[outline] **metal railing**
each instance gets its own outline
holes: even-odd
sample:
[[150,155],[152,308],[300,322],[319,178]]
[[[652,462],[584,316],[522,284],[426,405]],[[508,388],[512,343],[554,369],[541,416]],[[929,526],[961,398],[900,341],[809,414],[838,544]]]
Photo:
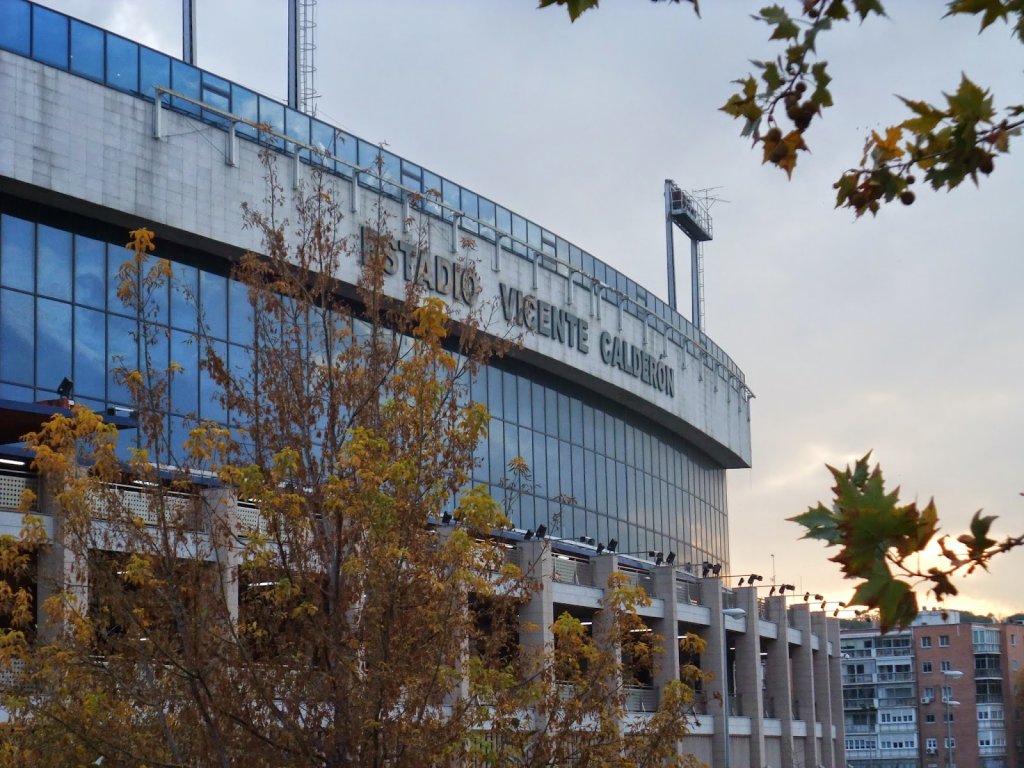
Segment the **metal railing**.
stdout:
[[554,580],[561,583],[588,586],[593,586],[592,567],[588,561],[575,558],[565,555],[555,554],[553,560]]
[[658,705],[658,691],[656,688],[644,686],[625,686],[625,708],[627,712],[653,713],[657,711]]
[[[14,511],[19,509],[24,492],[30,491],[38,495],[38,478],[33,474],[21,471],[0,469],[0,508]],[[37,505],[33,504],[32,509]]]

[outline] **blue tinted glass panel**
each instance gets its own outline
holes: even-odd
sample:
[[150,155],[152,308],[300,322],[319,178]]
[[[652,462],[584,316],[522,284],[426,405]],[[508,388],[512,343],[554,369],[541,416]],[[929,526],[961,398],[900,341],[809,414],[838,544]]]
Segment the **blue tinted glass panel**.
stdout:
[[154,86],[171,87],[170,58],[162,53],[143,47],[140,50],[140,92],[147,97],[155,98]]
[[128,308],[125,304],[117,295],[117,291],[120,281],[118,274],[120,266],[131,257],[126,249],[109,244],[107,251],[107,305],[108,311],[124,314],[130,314],[134,316],[135,310]]
[[318,149],[320,154],[316,157],[316,162],[320,164],[326,163],[328,168],[335,171],[335,162],[327,157],[335,154],[334,144],[335,136],[335,129],[332,127],[318,120],[313,120],[311,124],[311,144]]
[[18,288],[29,291],[34,291],[35,275],[35,238],[34,225],[27,221],[6,215],[0,217],[0,283],[7,287]]
[[108,401],[124,404],[129,404],[131,400],[127,389],[119,383],[116,369],[122,368],[128,371],[134,370],[138,368],[137,325],[134,319],[107,314],[108,362],[107,376]]
[[496,222],[496,207],[493,202],[484,198],[479,198],[479,218],[486,224],[490,224],[492,227],[481,226],[480,231],[481,236],[493,242],[495,236],[493,228]]
[[423,182],[422,186],[425,199],[424,210],[433,215],[440,216],[440,207],[434,202],[440,198],[442,183],[440,177],[424,168],[422,176]]
[[494,368],[489,368],[487,371],[487,404],[488,410],[492,417],[501,418],[503,414],[502,372]]
[[423,173],[420,167],[405,160],[401,160],[401,166],[402,176],[401,180],[403,185],[411,189],[415,192],[422,193],[423,189],[422,185]]
[[137,93],[139,89],[138,52],[140,47],[135,43],[108,33],[107,38],[106,63],[106,80],[109,85],[128,92]]
[[[171,74],[172,78],[172,89],[184,95],[194,99],[200,99],[200,71],[196,68],[178,60],[172,60]],[[171,103],[175,108],[190,114],[199,115],[199,108],[191,102],[178,98],[173,98]]]
[[68,69],[68,18],[61,14],[56,13],[40,6],[33,6],[32,53],[34,58],[45,63],[64,69]]
[[510,423],[518,423],[517,378],[514,374],[507,372],[503,372],[501,377],[502,379],[502,400],[505,420]]
[[[380,173],[386,180],[393,181],[401,181],[401,159],[392,153],[383,150],[381,151],[382,163]],[[384,193],[397,198],[400,197],[400,191],[396,185],[385,183],[383,187]]]
[[33,362],[35,345],[33,296],[8,290],[1,290],[0,295],[0,338],[4,339],[0,347],[0,380],[29,386],[33,385]]
[[171,292],[171,313],[170,318],[171,324],[175,327],[192,332],[197,331],[196,302],[199,298],[198,287],[198,270],[192,266],[174,264],[175,282]]
[[516,214],[512,214],[511,219],[511,235],[518,241],[513,244],[513,251],[520,255],[526,255],[526,248],[520,241],[525,242],[527,237],[527,224],[526,220]]
[[71,351],[71,304],[41,298],[36,301],[37,317],[36,325],[38,348],[41,352],[36,358],[36,386],[40,391],[54,393],[64,377],[71,378],[73,374]]
[[5,0],[0,3],[0,47],[26,56],[30,55],[30,6],[21,0]]
[[[201,418],[214,420],[220,423],[227,423],[227,411],[221,400],[223,390],[217,386],[207,370],[200,367],[200,388],[199,392],[200,414]],[[221,342],[213,342],[214,353],[227,364],[228,346]]]
[[[230,85],[227,81],[206,72],[201,72],[201,97],[203,102],[224,111],[230,111]],[[228,124],[227,119],[204,108],[201,119],[226,128]]]
[[71,300],[72,284],[72,233],[40,224],[37,229],[38,277],[37,289],[40,294],[69,301]]
[[[169,286],[166,281],[162,281],[159,285],[147,290],[145,315],[148,322],[154,322],[164,325],[168,325],[169,313]],[[157,257],[148,254],[142,266],[144,274],[149,274],[157,265]]]
[[286,107],[285,112],[285,132],[287,136],[294,139],[299,142],[308,144],[310,135],[310,118],[304,114]]
[[[479,217],[479,200],[476,194],[464,189],[462,189],[461,204],[464,213],[475,218]],[[479,228],[477,222],[469,219],[463,219],[461,223],[462,228],[473,233],[479,233]]]
[[[379,148],[360,139],[358,141],[358,165],[362,168],[369,168],[374,174],[378,173],[378,156],[380,152]],[[379,188],[379,183],[376,177],[365,174],[360,174],[359,182],[372,188]]]
[[103,33],[100,29],[75,20],[71,20],[71,46],[70,67],[72,72],[102,82],[104,75],[104,52]]
[[[233,84],[231,84],[231,112],[255,124],[259,123],[259,104],[257,95],[253,92]],[[243,124],[237,124],[236,131],[240,134],[252,138],[256,138],[256,129],[249,125]]]
[[74,308],[74,369],[75,395],[95,398],[100,400],[104,399],[106,357],[105,328],[105,318],[103,312],[79,306]]
[[457,210],[461,210],[460,195],[460,187],[447,179],[442,179],[442,200],[448,208],[445,208],[442,213],[443,218],[448,221],[452,220],[453,214],[451,210],[453,208]]
[[245,345],[251,345],[253,341],[253,327],[252,308],[248,298],[248,291],[245,285],[233,280],[228,282],[229,302],[229,337],[232,342]]
[[215,338],[227,339],[228,333],[227,307],[228,303],[227,294],[227,281],[225,277],[204,271],[200,275],[200,292],[203,315],[209,334]]
[[337,171],[350,179],[351,176],[351,167],[357,165],[357,142],[356,138],[341,131],[336,134],[335,147],[335,152],[339,159],[345,162],[337,162]]
[[170,354],[172,362],[182,366],[171,381],[171,412],[179,414],[197,413],[199,401],[199,360],[198,345],[191,334],[178,331],[172,331],[170,340],[171,344]]
[[74,239],[75,258],[75,302],[103,309],[105,298],[104,282],[106,246],[103,242],[76,235]]

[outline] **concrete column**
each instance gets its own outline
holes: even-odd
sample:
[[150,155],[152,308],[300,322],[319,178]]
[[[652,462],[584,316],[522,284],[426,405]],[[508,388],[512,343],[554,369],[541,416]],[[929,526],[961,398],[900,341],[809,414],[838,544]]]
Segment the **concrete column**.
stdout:
[[662,638],[662,650],[655,655],[653,665],[653,683],[661,696],[666,684],[679,680],[680,671],[678,633],[678,605],[676,597],[675,567],[671,566],[661,566],[653,569],[652,574],[655,596],[664,601],[664,617],[651,620],[653,631]]
[[[602,597],[602,609],[595,614],[592,629],[595,643],[606,653],[610,654],[615,664],[614,670],[601,682],[610,698],[622,693],[624,682],[621,670],[622,648],[619,639],[614,633],[612,612],[603,608],[606,604]],[[617,571],[617,553],[607,553],[590,558],[594,585],[607,593],[610,576]]]
[[827,620],[827,636],[832,643],[833,653],[829,660],[829,672],[831,707],[835,737],[833,747],[835,768],[845,768],[845,725],[843,705],[842,682],[842,663],[840,639],[840,622],[836,619]]
[[793,766],[795,762],[792,721],[793,721],[792,704],[793,696],[791,682],[788,636],[788,616],[785,596],[775,596],[767,598],[768,619],[776,624],[778,631],[777,640],[767,642],[766,675],[766,688],[768,700],[768,715],[779,719],[781,724],[781,758],[783,766]]
[[814,735],[814,728],[817,720],[815,710],[814,660],[811,645],[811,630],[810,607],[808,603],[797,603],[791,609],[791,617],[795,628],[801,632],[803,642],[794,648],[793,657],[793,683],[795,699],[799,702],[799,718],[806,722],[807,736],[804,742],[803,764],[807,766],[819,766],[820,760],[817,740]]
[[88,553],[77,551],[69,546],[69,535],[64,523],[64,516],[56,500],[59,489],[55,487],[55,481],[39,476],[37,512],[43,516],[48,516],[52,519],[53,535],[51,546],[40,552],[38,560],[37,592],[38,620],[38,632],[40,640],[45,643],[53,642],[65,628],[48,617],[41,607],[48,598],[63,592],[76,611],[84,614],[88,613],[89,587]]
[[832,708],[830,661],[828,650],[828,622],[825,613],[817,611],[810,614],[812,632],[819,638],[819,650],[813,654],[814,693],[815,697],[814,703],[816,718],[822,728],[822,739],[820,749],[820,764],[825,768],[835,768],[835,749],[832,739],[832,730],[835,714]]
[[760,640],[757,589],[753,587],[742,587],[735,590],[737,597],[737,607],[746,610],[746,632],[736,637],[736,679],[738,698],[742,703],[742,709],[732,715],[741,715],[750,719],[751,728],[750,745],[750,765],[756,768],[762,768],[765,764],[765,747],[763,725],[762,678],[760,658]]
[[701,635],[706,644],[705,654],[701,657],[701,667],[703,671],[711,673],[712,677],[705,685],[707,701],[707,712],[714,720],[714,732],[712,740],[712,766],[728,766],[727,751],[728,727],[725,716],[728,692],[727,661],[727,645],[724,635],[724,624],[722,584],[720,578],[702,578],[700,581],[701,603],[710,610],[710,625]]
[[203,489],[200,494],[206,508],[220,585],[227,614],[233,622],[237,622],[239,613],[239,568],[241,561],[241,546],[239,542],[240,529],[237,511],[237,498],[233,490],[225,487]]
[[554,567],[550,548],[545,541],[532,540],[519,543],[521,555],[521,568],[524,574],[535,582],[536,588],[527,604],[520,609],[519,620],[520,641],[526,652],[542,655],[552,650],[553,638],[551,628],[554,621],[554,612],[552,588],[554,575]]

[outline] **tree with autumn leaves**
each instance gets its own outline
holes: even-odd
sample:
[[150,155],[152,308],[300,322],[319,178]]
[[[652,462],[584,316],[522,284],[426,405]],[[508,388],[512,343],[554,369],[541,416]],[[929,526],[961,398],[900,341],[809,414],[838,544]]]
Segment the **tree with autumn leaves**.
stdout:
[[[993,558],[1024,545],[1024,534],[997,535],[992,529],[997,517],[977,512],[964,534],[941,534],[935,504],[900,503],[899,489],[887,490],[881,469],[864,457],[845,469],[829,467],[835,481],[833,498],[789,519],[804,528],[804,537],[819,540],[838,551],[831,558],[856,585],[847,605],[877,611],[882,629],[909,624],[919,612],[915,588],[923,588],[940,602],[958,593],[953,577],[986,568]],[[1024,103],[998,104],[994,93],[965,74],[936,101],[899,95],[906,117],[867,136],[861,157],[835,181],[836,207],[852,210],[856,216],[878,213],[886,203],[914,204],[920,184],[949,192],[968,180],[976,184],[995,170],[997,159],[1010,151],[1010,144],[1024,126]],[[741,137],[749,138],[763,160],[792,176],[803,153],[809,151],[812,128],[826,118],[836,90],[827,59],[829,33],[843,24],[868,22],[887,17],[882,0],[795,0],[763,6],[752,17],[769,31],[769,40],[781,49],[774,58],[752,61],[753,72],[733,81],[738,87],[720,109],[741,123]],[[1015,38],[1024,44],[1024,4],[1018,0],[946,0],[945,16],[975,16],[981,34],[1008,27]],[[540,0],[540,7],[563,6],[572,21],[599,6],[599,0]],[[930,547],[938,553],[933,564],[921,568],[916,557]],[[700,15],[700,0],[653,0],[678,5],[688,5]]]
[[[836,206],[852,210],[858,217],[867,212],[876,214],[883,204],[898,200],[907,205],[914,203],[917,185],[923,183],[935,190],[952,190],[968,179],[975,183],[993,172],[998,156],[1009,152],[1011,139],[1019,135],[1024,124],[1024,103],[997,105],[994,94],[964,73],[958,83],[950,84],[939,101],[899,96],[908,116],[866,137],[862,156],[835,181]],[[751,61],[755,71],[733,81],[739,86],[720,109],[742,123],[741,136],[750,139],[765,162],[792,176],[802,152],[810,152],[809,131],[834,104],[832,79],[827,58],[829,32],[841,25],[883,18],[887,15],[882,0],[796,0],[764,6],[753,15],[782,50],[772,59]],[[1024,5],[1018,0],[946,0],[945,16],[974,16],[979,20],[980,32],[1005,25],[1024,44]],[[539,7],[564,6],[572,22],[599,5],[599,0],[539,0]],[[677,5],[688,4],[699,16],[701,0],[653,0]]]
[[[0,734],[0,756],[10,765],[213,766],[688,765],[694,759],[677,755],[693,693],[684,681],[665,687],[657,714],[625,723],[625,686],[662,648],[636,615],[645,595],[613,574],[594,634],[569,614],[556,619],[548,647],[520,647],[521,609],[540,586],[529,562],[514,564],[498,532],[509,523],[500,500],[470,485],[475,448],[488,429],[485,407],[469,401],[467,383],[474,370],[509,344],[486,336],[472,313],[453,324],[443,303],[410,284],[402,301],[384,292],[385,258],[390,241],[384,207],[362,246],[342,236],[340,211],[330,182],[318,175],[299,195],[289,225],[271,153],[266,153],[269,193],[263,206],[246,208],[247,223],[262,235],[263,253],[244,256],[235,274],[247,287],[255,329],[248,365],[223,358],[201,329],[194,338],[231,423],[192,422],[185,443],[177,444],[166,425],[178,364],[161,367],[152,351],[163,344],[154,295],[175,274],[146,229],[133,231],[118,293],[137,318],[141,365],[117,372],[137,404],[138,439],[126,462],[117,452],[118,431],[82,406],[27,437],[41,481],[40,493],[25,496],[23,535],[0,541],[0,607],[8,626],[0,634],[0,665],[10,671],[2,698],[11,719]],[[333,277],[344,260],[363,261],[355,296],[343,296]]]

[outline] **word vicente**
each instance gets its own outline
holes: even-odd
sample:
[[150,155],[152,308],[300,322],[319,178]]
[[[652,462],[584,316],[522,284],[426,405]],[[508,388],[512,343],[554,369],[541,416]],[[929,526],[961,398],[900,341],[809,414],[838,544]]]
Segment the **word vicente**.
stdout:
[[589,353],[589,325],[587,321],[566,310],[560,309],[530,294],[524,294],[519,289],[500,282],[501,302],[505,318],[508,323],[520,326],[585,353]]

